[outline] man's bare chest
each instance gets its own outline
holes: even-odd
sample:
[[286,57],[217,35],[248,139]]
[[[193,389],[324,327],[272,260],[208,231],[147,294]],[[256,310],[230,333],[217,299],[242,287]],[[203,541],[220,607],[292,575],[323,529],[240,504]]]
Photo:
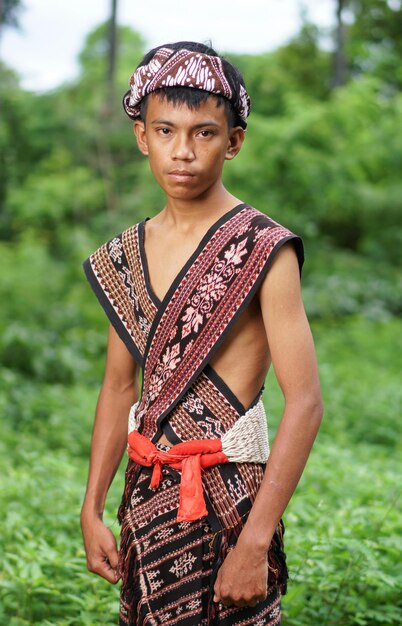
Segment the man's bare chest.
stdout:
[[154,235],[146,238],[144,246],[148,269],[149,281],[153,291],[161,302],[175,280],[175,279],[185,266],[199,243],[198,239],[187,237],[158,237]]

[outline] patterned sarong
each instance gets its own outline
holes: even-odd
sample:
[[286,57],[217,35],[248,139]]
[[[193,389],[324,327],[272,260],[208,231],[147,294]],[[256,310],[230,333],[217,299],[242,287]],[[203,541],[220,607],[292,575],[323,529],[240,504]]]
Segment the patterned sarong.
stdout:
[[[152,470],[148,468],[142,471],[134,489],[131,500],[132,507],[127,511],[123,521],[122,533],[127,536],[125,541],[127,556],[125,566],[130,572],[122,571],[125,582],[122,587],[121,598],[120,626],[154,624],[185,626],[259,626],[280,624],[280,592],[274,583],[266,599],[252,608],[226,608],[213,602],[213,585],[217,570],[230,548],[235,544],[236,535],[224,536],[220,533],[215,535],[206,517],[195,522],[176,522],[179,497],[179,473],[163,468],[163,481],[156,491],[150,489],[151,474]],[[157,443],[158,448],[168,450],[166,446]]]

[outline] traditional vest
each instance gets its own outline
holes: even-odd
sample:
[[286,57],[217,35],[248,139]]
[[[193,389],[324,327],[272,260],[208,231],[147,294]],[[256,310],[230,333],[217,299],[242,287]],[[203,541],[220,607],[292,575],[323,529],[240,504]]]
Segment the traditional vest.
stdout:
[[[241,204],[225,214],[213,224],[175,279],[162,302],[153,293],[150,283],[144,247],[144,221],[129,228],[100,247],[84,263],[85,272],[92,287],[115,329],[143,370],[142,388],[136,415],[139,433],[155,443],[163,432],[174,445],[188,440],[221,438],[231,429],[247,410],[209,364],[211,358],[257,291],[277,252],[286,241],[293,241],[301,269],[303,261],[303,247],[300,238],[252,207]],[[264,465],[260,463],[230,462],[203,470],[202,480],[210,523],[215,530],[234,528],[250,510],[263,476]],[[130,459],[126,474],[126,488],[119,516],[124,514],[142,466]],[[252,404],[258,404],[261,391]]]

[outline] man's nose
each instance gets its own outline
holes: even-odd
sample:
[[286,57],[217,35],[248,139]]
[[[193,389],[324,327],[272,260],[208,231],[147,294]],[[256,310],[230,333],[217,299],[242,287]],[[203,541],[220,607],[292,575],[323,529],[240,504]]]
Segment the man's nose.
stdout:
[[194,151],[192,141],[187,135],[183,134],[178,134],[175,139],[174,144],[173,142],[172,157],[173,159],[182,160],[190,160],[194,159]]

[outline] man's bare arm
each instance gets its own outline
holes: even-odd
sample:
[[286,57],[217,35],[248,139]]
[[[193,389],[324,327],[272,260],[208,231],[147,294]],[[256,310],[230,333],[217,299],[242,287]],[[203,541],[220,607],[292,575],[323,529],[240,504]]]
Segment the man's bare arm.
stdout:
[[118,556],[116,542],[112,533],[101,520],[107,493],[119,465],[127,443],[127,424],[130,407],[139,397],[139,367],[111,325],[109,331],[105,373],[97,405],[92,437],[90,463],[87,487],[81,514],[81,524],[87,557],[88,569],[114,583],[118,581],[117,566]]
[[285,408],[271,452],[264,477],[248,518],[234,550],[230,552],[219,572],[215,587],[215,600],[240,606],[254,604],[265,597],[267,585],[267,551],[276,527],[298,483],[317,433],[322,417],[322,403],[316,359],[310,328],[305,313],[301,297],[298,263],[293,249],[288,243],[279,252],[260,289],[260,303],[273,366],[285,400]]

